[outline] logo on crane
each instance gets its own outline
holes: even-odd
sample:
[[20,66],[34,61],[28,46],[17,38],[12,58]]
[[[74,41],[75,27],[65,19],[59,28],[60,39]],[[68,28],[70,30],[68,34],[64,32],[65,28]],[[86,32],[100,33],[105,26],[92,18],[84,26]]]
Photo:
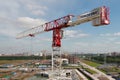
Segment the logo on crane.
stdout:
[[46,25],[45,30],[45,31],[49,31],[54,29],[58,29],[59,27],[59,29],[65,27],[67,27],[67,24],[70,20],[71,15],[66,15],[68,16],[65,16],[61,18],[55,20],[44,24],[46,24],[45,27]]

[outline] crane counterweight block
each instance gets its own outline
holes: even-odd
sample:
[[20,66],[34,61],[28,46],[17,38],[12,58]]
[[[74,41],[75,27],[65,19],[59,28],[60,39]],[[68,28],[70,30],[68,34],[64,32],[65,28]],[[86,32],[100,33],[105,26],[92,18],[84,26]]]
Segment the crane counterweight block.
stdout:
[[98,7],[99,13],[100,16],[92,21],[93,26],[97,26],[106,25],[110,24],[109,13],[109,8],[105,6],[103,6],[99,8]]

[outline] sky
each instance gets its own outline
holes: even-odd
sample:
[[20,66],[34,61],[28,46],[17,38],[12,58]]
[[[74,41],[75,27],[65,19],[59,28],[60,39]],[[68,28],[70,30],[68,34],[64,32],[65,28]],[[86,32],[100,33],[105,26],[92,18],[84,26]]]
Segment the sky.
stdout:
[[48,32],[37,35],[34,38],[28,37],[20,39],[16,39],[16,35],[21,32],[28,29],[45,23],[46,22],[65,16],[69,14],[78,15],[90,11],[95,8],[106,5],[110,10],[110,25],[96,27],[92,26],[91,22],[85,23],[77,26],[64,29],[64,36],[62,40],[62,45],[61,49],[62,51],[81,52],[91,53],[108,52],[120,52],[120,29],[119,25],[120,17],[120,11],[119,6],[120,0],[0,0],[0,53],[3,54],[17,53],[28,52],[32,51],[33,52],[39,52],[42,50],[46,50],[51,51],[52,37],[52,32]]

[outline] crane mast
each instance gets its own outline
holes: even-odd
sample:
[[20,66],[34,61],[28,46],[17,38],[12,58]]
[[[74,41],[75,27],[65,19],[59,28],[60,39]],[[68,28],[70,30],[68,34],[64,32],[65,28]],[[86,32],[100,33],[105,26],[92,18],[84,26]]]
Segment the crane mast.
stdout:
[[[60,68],[61,63],[60,63],[56,65],[54,65],[54,60],[57,60],[55,59],[60,58],[60,55],[61,51],[60,53],[61,42],[63,31],[62,29],[65,28],[69,27],[73,27],[73,26],[77,25],[91,21],[92,21],[93,26],[109,25],[108,24],[110,23],[109,16],[109,9],[105,6],[101,6],[103,7],[96,8],[91,11],[82,14],[77,16],[72,15],[68,15],[57,19],[46,23],[42,25],[32,28],[20,33],[17,35],[17,39],[18,39],[30,36],[31,37],[44,32],[53,31],[53,35],[52,46],[53,50],[52,57],[52,71],[54,68],[54,66],[58,66],[56,67]],[[56,52],[58,56],[57,57],[53,54],[56,54]]]

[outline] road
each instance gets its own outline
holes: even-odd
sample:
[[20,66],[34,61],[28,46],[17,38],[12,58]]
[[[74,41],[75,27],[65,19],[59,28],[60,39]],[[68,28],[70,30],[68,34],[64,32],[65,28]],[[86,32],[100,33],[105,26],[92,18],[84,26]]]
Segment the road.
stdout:
[[87,75],[92,76],[95,80],[99,79],[97,80],[116,80],[110,76],[109,76],[95,68],[95,67],[90,66],[80,61],[80,64],[86,68],[88,68],[96,72],[96,74],[93,74],[93,75],[86,72],[86,74],[89,74]]

